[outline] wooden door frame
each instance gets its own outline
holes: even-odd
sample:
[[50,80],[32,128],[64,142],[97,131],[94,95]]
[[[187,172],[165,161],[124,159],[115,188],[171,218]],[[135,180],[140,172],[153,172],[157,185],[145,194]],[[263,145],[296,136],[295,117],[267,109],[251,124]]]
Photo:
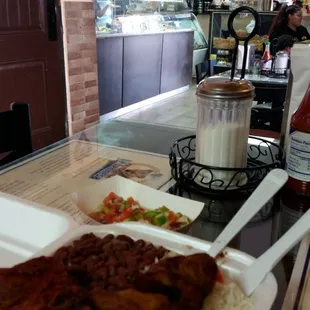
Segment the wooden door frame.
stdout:
[[61,0],[56,0],[55,4],[56,6],[58,20],[57,18],[57,28],[59,35],[59,49],[61,65],[62,75],[62,82],[64,86],[64,94],[65,114],[65,132],[67,138],[70,134],[69,129],[68,115],[67,94],[66,86],[65,71],[65,57],[64,48],[63,35],[64,29],[63,31],[62,17],[61,4]]

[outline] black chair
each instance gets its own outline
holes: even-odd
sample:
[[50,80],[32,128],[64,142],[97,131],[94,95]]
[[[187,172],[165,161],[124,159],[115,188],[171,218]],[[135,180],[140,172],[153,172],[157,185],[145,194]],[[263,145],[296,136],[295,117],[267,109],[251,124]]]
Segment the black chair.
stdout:
[[196,81],[197,85],[198,85],[200,81],[201,81],[209,75],[209,61],[207,60],[206,62],[200,63],[195,66],[196,74]]
[[13,161],[29,154],[32,152],[32,148],[31,129],[30,120],[29,105],[24,103],[12,103],[9,111],[0,112],[0,155],[6,153],[8,154],[2,158],[2,160],[0,156],[0,167]]

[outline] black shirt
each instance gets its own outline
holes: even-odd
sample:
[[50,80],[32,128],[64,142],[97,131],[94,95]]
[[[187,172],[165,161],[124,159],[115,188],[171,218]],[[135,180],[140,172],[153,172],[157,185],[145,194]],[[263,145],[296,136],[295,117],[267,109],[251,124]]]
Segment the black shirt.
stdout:
[[297,27],[296,31],[292,30],[291,28],[287,26],[281,27],[276,28],[271,35],[269,39],[270,41],[270,43],[273,39],[281,37],[283,35],[288,35],[292,37],[295,42],[301,41],[308,40],[310,39],[310,35],[305,27],[301,25],[302,26]]

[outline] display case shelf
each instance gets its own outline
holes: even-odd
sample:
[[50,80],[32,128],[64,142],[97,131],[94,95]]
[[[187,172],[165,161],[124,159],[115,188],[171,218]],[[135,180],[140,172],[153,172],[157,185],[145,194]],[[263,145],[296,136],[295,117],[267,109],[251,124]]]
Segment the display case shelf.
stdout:
[[[217,50],[233,50],[235,43],[235,39],[231,38],[228,32],[227,26],[228,18],[230,14],[230,11],[220,10],[210,10],[210,16],[209,39],[209,49],[208,53],[209,59],[212,54],[217,54]],[[259,28],[258,33],[251,41],[250,39],[250,44],[254,44],[256,47],[256,53],[261,54],[264,47],[264,43],[268,41],[268,33],[272,23],[277,13],[278,12],[258,12],[260,16],[261,24]],[[237,31],[243,32],[247,33],[251,28],[250,24],[253,18],[251,14],[246,14],[242,13],[238,19],[235,25]]]

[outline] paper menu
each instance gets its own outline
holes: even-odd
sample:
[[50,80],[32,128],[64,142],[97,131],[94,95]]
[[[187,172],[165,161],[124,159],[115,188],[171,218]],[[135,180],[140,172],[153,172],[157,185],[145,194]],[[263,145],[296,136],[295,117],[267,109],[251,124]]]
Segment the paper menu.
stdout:
[[92,223],[84,214],[71,203],[71,193],[85,186],[96,183],[100,179],[118,174],[154,188],[158,188],[165,184],[171,177],[168,157],[154,154],[107,146],[84,141],[72,140],[70,142],[27,161],[21,165],[6,171],[0,172],[0,191],[14,195],[22,198],[65,211],[73,217],[78,223]]
[[294,267],[288,288],[286,294],[283,305],[282,310],[306,310],[310,309],[310,233],[302,241],[299,248],[296,261]]

